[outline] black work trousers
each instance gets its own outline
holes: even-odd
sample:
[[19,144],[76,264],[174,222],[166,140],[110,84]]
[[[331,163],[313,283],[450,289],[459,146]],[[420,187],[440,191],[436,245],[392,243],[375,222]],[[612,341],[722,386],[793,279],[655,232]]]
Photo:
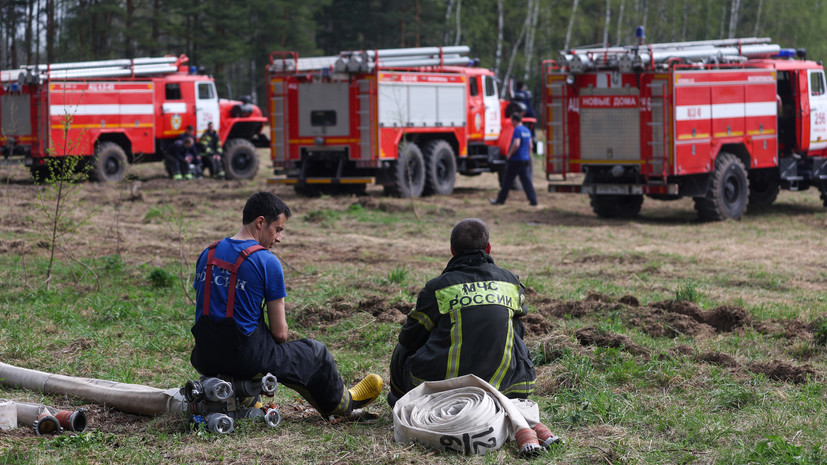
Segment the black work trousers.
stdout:
[[240,331],[232,318],[226,318],[217,322],[208,317],[201,317],[192,329],[196,343],[191,355],[191,364],[204,376],[215,376],[222,375],[237,378],[250,378],[268,373],[275,375],[278,382],[298,392],[325,417],[333,414],[342,415],[350,411],[350,396],[346,391],[331,353],[320,341],[304,339],[277,344],[262,321],[250,335],[245,335]]
[[501,188],[496,199],[497,203],[504,204],[514,183],[514,179],[519,176],[522,185],[530,205],[537,205],[537,198],[531,177],[531,160],[521,161],[508,159],[502,181]]

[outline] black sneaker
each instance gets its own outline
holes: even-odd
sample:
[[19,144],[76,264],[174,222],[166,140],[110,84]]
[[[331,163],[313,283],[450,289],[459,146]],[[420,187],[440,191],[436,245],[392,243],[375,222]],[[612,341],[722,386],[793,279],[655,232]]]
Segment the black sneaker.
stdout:
[[489,201],[491,205],[503,205],[504,203],[505,202],[500,202],[495,199],[491,198],[489,198],[488,201]]

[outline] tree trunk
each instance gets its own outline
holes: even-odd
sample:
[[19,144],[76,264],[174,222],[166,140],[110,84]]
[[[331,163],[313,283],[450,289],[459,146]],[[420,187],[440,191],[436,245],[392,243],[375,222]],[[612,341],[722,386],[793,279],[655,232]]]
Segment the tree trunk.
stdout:
[[[676,35],[676,28],[667,26],[671,24],[669,20],[669,4],[665,1],[661,1],[660,18],[660,23],[658,26],[666,27],[672,34],[668,37],[670,42],[675,42],[677,38]],[[665,33],[659,37],[664,37],[667,35]]]
[[32,64],[40,63],[41,43],[41,34],[43,25],[40,17],[44,11],[40,7],[40,1],[38,0],[38,6],[34,21],[35,27],[35,31],[34,40],[35,44],[34,49],[34,59]]
[[617,24],[617,38],[616,42],[618,46],[624,42],[622,38],[623,30],[623,18],[625,6],[625,0],[621,0]]
[[517,39],[513,45],[507,70],[502,85],[503,86],[500,90],[500,95],[504,95],[505,86],[508,86],[508,84],[513,66],[519,47],[525,38],[528,29],[531,21],[531,12],[532,2],[530,0],[529,5],[529,11],[527,12],[526,17]]
[[579,0],[573,0],[572,14],[571,15],[568,26],[563,49],[565,50],[569,50],[570,46],[571,35],[574,23],[576,18],[576,14]]
[[504,31],[504,17],[503,0],[497,0],[498,20],[498,31],[496,48],[495,57],[495,61],[494,70],[495,76],[499,76],[499,71],[502,59],[502,51]]
[[161,15],[161,0],[153,0],[152,7],[152,21],[151,25],[152,37],[150,49],[150,54],[156,57],[159,53],[159,38]]
[[446,45],[449,43],[450,37],[450,29],[448,25],[451,19],[451,15],[453,8],[454,0],[449,0],[446,8],[445,19],[445,31],[443,40],[443,44]]
[[642,11],[643,9],[642,16],[642,23],[641,23],[645,31],[647,27],[648,15],[648,0],[643,0]]
[[455,34],[454,45],[459,45],[461,40],[461,18],[462,0],[457,0],[456,19],[456,29]]
[[46,36],[46,62],[51,64],[54,60],[55,30],[55,0],[46,0],[46,13],[47,17]]
[[758,5],[755,22],[753,34],[753,36],[758,36],[759,32],[759,27],[761,16],[762,10],[763,0],[759,0]]
[[125,7],[125,23],[124,52],[126,58],[135,58],[135,53],[133,45],[132,31],[134,11],[135,9],[134,0],[126,0]]
[[415,30],[414,47],[420,47],[421,40],[420,21],[420,0],[415,0],[414,5],[415,11],[414,18],[415,26]]
[[406,12],[403,4],[400,13],[400,18],[399,22],[400,32],[400,43],[399,47],[404,48],[406,47],[406,24],[405,20],[406,16]]
[[527,35],[524,65],[524,80],[528,80],[531,72],[535,67],[533,62],[534,48],[534,44],[539,14],[539,6],[540,0],[533,0],[533,6],[532,4],[532,0],[529,0],[529,7],[528,7],[530,18],[529,27]]
[[731,7],[730,17],[728,38],[735,38],[737,31],[738,24],[739,20],[740,6],[740,0],[732,0]]
[[25,55],[26,64],[33,64],[32,57],[33,59],[33,30],[35,18],[34,15],[34,0],[28,0],[27,5],[26,16],[25,39],[26,48]]
[[609,31],[611,15],[611,0],[606,0],[605,22],[604,23],[603,39],[602,42],[604,46],[608,46],[609,42]]

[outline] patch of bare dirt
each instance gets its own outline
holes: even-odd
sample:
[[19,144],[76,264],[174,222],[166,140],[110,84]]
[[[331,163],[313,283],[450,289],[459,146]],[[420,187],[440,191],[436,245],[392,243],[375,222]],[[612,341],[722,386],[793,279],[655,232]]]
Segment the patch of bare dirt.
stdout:
[[679,314],[688,316],[699,322],[704,322],[702,310],[691,302],[666,300],[666,301],[651,303],[648,306],[655,309],[660,309],[666,312]]
[[662,310],[657,308],[643,307],[640,311],[636,312],[628,318],[627,323],[631,326],[640,328],[643,332],[652,337],[658,338],[663,337],[674,338],[683,335],[703,339],[715,334],[715,329],[704,323],[700,323],[688,315],[667,313]]
[[328,326],[335,324],[340,320],[349,317],[360,310],[369,313],[378,321],[383,322],[394,322],[401,323],[405,321],[407,313],[412,309],[403,302],[396,302],[392,304],[385,298],[378,296],[372,296],[357,302],[352,301],[345,297],[339,296],[328,300],[324,306],[316,307],[308,307],[302,310],[296,317],[297,323],[305,329],[315,325]]
[[784,361],[774,360],[770,362],[753,362],[746,367],[751,372],[764,374],[771,379],[784,382],[791,382],[797,384],[805,383],[809,377],[814,377],[815,371],[809,365],[799,366]]
[[584,301],[540,301],[534,304],[539,313],[543,314],[550,317],[560,318],[565,317],[578,318],[582,318],[593,313],[618,310],[622,308],[622,304],[615,303],[603,296],[598,294],[590,294]]
[[351,315],[356,307],[355,303],[348,301],[341,297],[337,297],[328,301],[325,305],[318,307],[312,306],[306,308],[295,317],[297,323],[304,328],[308,328],[315,325],[328,326],[334,324],[340,320]]
[[616,334],[599,330],[593,327],[589,326],[577,330],[574,335],[582,345],[591,345],[599,347],[618,348],[629,352],[634,355],[649,356],[649,351],[645,348],[632,342],[630,338],[624,335]]
[[400,302],[390,305],[385,298],[377,296],[373,296],[359,302],[358,309],[370,313],[375,317],[377,321],[386,322],[393,322],[402,323],[406,320],[406,316],[410,309],[406,304]]
[[564,356],[567,351],[573,352],[578,350],[579,346],[573,343],[569,335],[563,333],[558,331],[549,331],[549,333],[543,335],[539,338],[528,336],[526,342],[530,349],[539,355],[535,363],[536,366],[542,366],[553,362]]
[[137,434],[145,431],[148,423],[152,418],[128,413],[96,404],[89,404],[81,407],[85,409],[88,423],[87,430],[99,430],[107,433],[118,434]]
[[545,316],[535,313],[529,313],[529,314],[521,318],[526,330],[526,335],[534,335],[536,336],[548,334],[551,330],[551,324]]
[[731,306],[721,306],[705,312],[691,302],[666,300],[659,302],[651,303],[630,313],[628,324],[639,328],[647,334],[653,337],[668,337],[689,336],[702,339],[707,338],[717,333],[730,332],[738,328],[752,325],[752,318],[743,308]]
[[79,338],[68,345],[60,351],[63,354],[76,354],[82,352],[95,346],[97,344],[93,340],[86,338]]
[[632,264],[645,263],[647,259],[643,256],[631,255],[626,254],[618,255],[609,255],[600,254],[596,255],[590,255],[571,260],[575,263],[603,263],[626,264]]
[[719,332],[730,332],[738,328],[752,325],[752,318],[750,314],[742,308],[733,306],[720,306],[703,313],[703,318],[704,322],[715,328]]
[[796,319],[783,320],[774,318],[770,320],[757,322],[753,325],[756,331],[762,334],[778,336],[787,339],[812,339],[816,330],[812,323],[808,324]]
[[661,355],[659,358],[662,359],[676,359],[693,356],[695,354],[695,350],[691,347],[687,345],[682,344],[668,349],[666,353]]
[[718,352],[706,352],[695,357],[696,361],[722,366],[729,367],[735,367],[739,365],[735,358],[727,354]]
[[13,253],[23,253],[25,250],[25,242],[22,240],[6,240],[0,239],[0,254]]
[[631,295],[626,295],[617,300],[621,303],[630,307],[637,307],[641,306],[639,301],[635,296]]

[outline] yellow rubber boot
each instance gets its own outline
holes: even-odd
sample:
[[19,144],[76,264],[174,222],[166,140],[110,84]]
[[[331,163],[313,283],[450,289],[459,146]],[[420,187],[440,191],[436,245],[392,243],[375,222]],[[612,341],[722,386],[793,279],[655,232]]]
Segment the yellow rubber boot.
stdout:
[[348,390],[352,399],[352,409],[360,409],[374,401],[378,397],[382,390],[383,386],[383,380],[378,374],[370,374],[361,381]]

